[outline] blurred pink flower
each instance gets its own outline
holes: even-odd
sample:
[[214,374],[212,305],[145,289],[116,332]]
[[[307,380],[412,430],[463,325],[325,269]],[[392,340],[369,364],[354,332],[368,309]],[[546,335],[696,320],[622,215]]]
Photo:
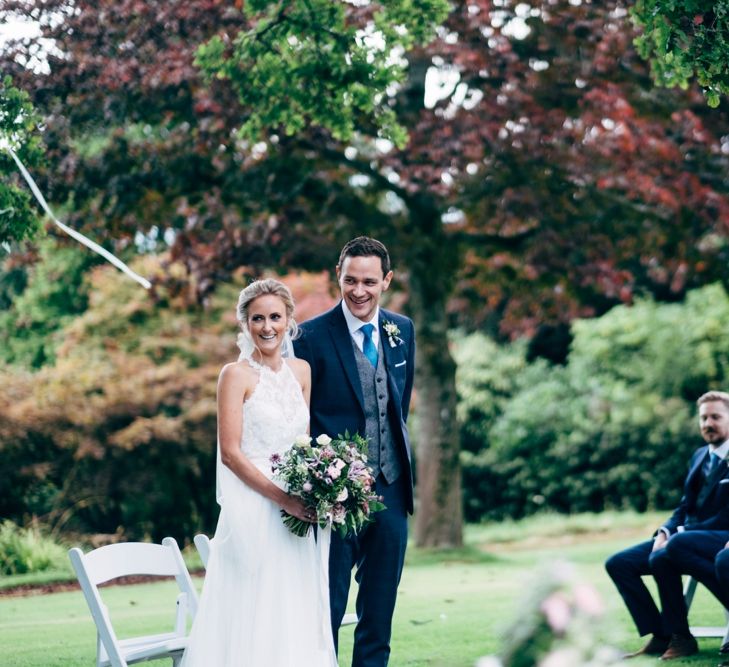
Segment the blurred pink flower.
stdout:
[[591,616],[600,616],[604,611],[604,605],[596,589],[588,584],[582,583],[575,585],[573,590],[574,598],[576,606],[579,610]]
[[569,601],[563,592],[557,591],[548,596],[540,605],[540,609],[545,615],[547,622],[552,630],[556,633],[563,634],[566,630],[571,619],[571,613]]

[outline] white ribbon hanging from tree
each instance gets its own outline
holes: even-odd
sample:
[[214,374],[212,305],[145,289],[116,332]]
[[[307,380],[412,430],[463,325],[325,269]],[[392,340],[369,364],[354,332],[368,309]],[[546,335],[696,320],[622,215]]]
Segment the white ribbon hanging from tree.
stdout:
[[39,204],[54,223],[57,226],[67,234],[101,256],[137,282],[146,289],[150,289],[151,285],[150,281],[134,272],[122,261],[101,246],[58,220],[54,215],[34,180],[14,151],[6,142],[0,142],[0,148],[5,148],[9,153],[15,162]]

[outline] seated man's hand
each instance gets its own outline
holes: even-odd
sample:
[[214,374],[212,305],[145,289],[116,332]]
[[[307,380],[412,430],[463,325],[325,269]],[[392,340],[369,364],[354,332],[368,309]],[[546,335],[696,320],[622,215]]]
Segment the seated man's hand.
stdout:
[[654,552],[664,547],[667,542],[667,538],[664,532],[660,531],[656,536],[653,543],[652,552]]

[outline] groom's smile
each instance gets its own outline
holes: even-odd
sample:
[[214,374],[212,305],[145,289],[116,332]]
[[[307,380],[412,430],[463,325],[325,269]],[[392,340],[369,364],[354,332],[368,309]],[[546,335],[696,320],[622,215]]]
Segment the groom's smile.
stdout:
[[379,304],[381,295],[389,286],[392,276],[392,271],[384,275],[380,258],[373,256],[347,256],[337,270],[337,276],[342,297],[350,311],[354,316],[364,322],[370,322]]

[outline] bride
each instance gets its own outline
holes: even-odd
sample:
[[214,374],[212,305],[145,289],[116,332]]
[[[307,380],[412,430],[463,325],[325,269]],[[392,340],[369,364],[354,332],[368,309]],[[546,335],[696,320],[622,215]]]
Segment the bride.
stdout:
[[296,333],[293,298],[287,287],[274,279],[254,281],[240,293],[236,314],[243,332],[239,335],[240,359],[223,367],[218,382],[218,438],[217,497],[221,510],[210,555],[198,611],[191,631],[190,642],[181,667],[336,667],[330,624],[327,570],[328,554],[322,553],[325,540],[315,541],[313,529],[305,538],[294,536],[283,524],[280,509],[304,521],[314,518],[298,497],[288,495],[277,481],[271,479],[270,455],[287,451],[297,435],[308,432],[311,374],[307,361],[282,357],[282,344]]

